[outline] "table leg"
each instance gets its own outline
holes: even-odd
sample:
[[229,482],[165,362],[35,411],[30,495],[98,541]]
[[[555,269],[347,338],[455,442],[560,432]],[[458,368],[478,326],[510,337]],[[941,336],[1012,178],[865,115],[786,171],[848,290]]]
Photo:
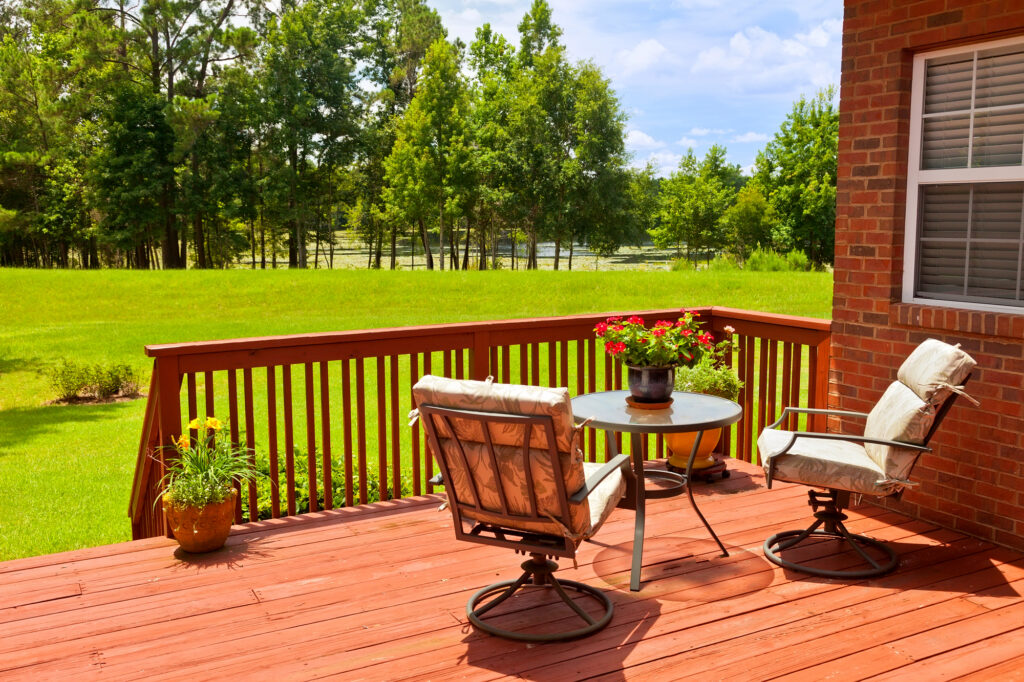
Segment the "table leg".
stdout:
[[[645,496],[644,473],[642,447],[637,436],[631,435],[630,441],[631,459],[636,480],[635,487],[635,519],[634,536],[630,577],[630,591],[639,591],[641,574],[645,524]],[[615,457],[619,453],[614,431],[606,431],[606,439],[608,458]]]
[[706,519],[699,509],[694,498],[692,491],[692,469],[704,431],[698,431],[687,463],[686,474],[686,489],[688,497],[692,507],[703,524],[722,551],[721,557],[725,557],[729,556],[727,551],[723,544],[715,533]]

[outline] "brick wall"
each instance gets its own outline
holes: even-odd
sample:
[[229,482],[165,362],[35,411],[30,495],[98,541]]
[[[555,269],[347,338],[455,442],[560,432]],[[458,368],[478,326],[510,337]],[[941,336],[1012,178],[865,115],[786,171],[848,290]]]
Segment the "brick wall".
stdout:
[[1012,547],[1024,548],[1024,315],[979,312],[901,303],[906,182],[913,55],[918,52],[1024,34],[1024,0],[845,0],[840,108],[838,191],[830,405],[843,409],[868,411],[894,376],[896,368],[915,345],[929,336],[960,344],[980,362],[968,391],[983,402],[979,409],[960,399],[932,441],[934,452],[922,457],[913,475],[921,486],[907,491],[902,501],[886,503],[908,513]]

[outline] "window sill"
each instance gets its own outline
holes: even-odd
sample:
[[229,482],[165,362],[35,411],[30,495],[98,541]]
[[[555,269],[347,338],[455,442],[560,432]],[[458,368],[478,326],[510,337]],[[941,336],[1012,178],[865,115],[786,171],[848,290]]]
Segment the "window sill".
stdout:
[[1020,340],[1024,337],[1024,314],[945,307],[918,303],[896,303],[890,306],[889,322],[892,326],[924,329]]

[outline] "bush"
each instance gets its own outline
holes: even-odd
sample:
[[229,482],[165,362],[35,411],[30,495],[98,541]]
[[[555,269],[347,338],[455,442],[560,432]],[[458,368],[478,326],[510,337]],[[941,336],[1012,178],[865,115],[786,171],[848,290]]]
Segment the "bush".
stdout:
[[114,364],[107,366],[97,364],[93,367],[91,381],[94,394],[97,398],[106,399],[117,395],[130,396],[138,394],[138,381],[135,371],[129,366],[125,364]]
[[725,254],[721,254],[713,259],[708,266],[708,271],[732,271],[739,270],[739,264],[734,256]]
[[90,370],[85,366],[63,358],[58,365],[50,370],[50,385],[57,395],[57,399],[67,401],[77,397],[86,390],[90,382]]
[[744,270],[763,272],[780,272],[790,270],[789,264],[786,258],[771,250],[763,250],[759,248],[753,251],[744,264]]
[[801,250],[794,250],[786,254],[786,260],[790,270],[799,271],[808,271],[812,268],[810,262],[806,254]]
[[135,372],[129,365],[116,363],[109,365],[98,364],[90,366],[74,362],[65,358],[54,368],[50,371],[50,385],[57,394],[57,400],[68,401],[82,397],[94,397],[100,399],[108,399],[117,395],[134,396],[138,394],[138,378]]

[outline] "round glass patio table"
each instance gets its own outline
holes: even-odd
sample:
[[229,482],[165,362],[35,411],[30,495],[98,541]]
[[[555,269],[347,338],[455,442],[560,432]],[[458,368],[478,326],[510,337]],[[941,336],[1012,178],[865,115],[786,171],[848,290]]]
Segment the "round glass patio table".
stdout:
[[[685,489],[692,507],[707,530],[722,551],[722,556],[728,556],[727,551],[696,504],[690,484],[693,463],[704,431],[730,425],[738,421],[742,415],[742,407],[735,402],[715,396],[677,391],[672,394],[673,401],[669,407],[656,410],[636,408],[626,404],[627,390],[618,390],[584,394],[571,399],[575,423],[606,431],[607,455],[608,460],[619,453],[615,433],[656,434],[697,432],[684,474],[660,470],[645,470],[643,448],[639,438],[631,440],[631,457],[637,481],[635,501],[636,516],[630,586],[634,592],[640,588],[646,497],[665,497],[681,494]],[[646,491],[642,482],[647,478],[667,482],[669,486]]]

